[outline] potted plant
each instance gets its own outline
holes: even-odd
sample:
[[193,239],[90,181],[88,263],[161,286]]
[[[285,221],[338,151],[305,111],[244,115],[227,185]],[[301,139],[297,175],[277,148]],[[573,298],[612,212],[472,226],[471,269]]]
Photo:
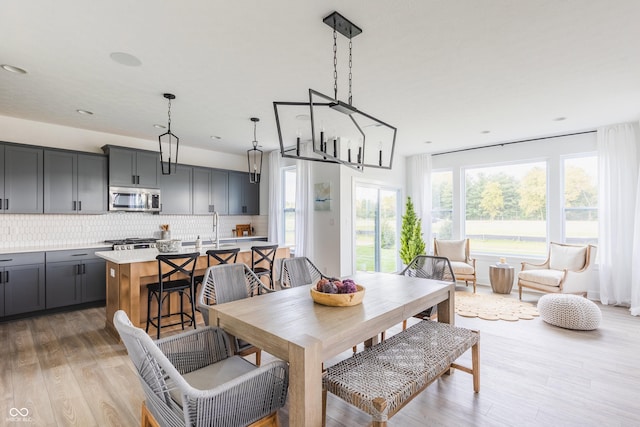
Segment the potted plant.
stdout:
[[400,257],[404,265],[408,265],[415,256],[425,254],[425,243],[422,236],[421,223],[421,219],[416,216],[411,198],[412,197],[407,198],[405,213],[402,218],[402,224],[400,240]]

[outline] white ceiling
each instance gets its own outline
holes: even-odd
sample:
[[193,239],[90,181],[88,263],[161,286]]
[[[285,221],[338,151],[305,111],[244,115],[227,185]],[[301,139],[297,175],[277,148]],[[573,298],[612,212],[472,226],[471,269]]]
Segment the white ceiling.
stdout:
[[[640,0],[486,0],[424,1],[355,0],[345,1],[279,0],[212,1],[126,0],[96,1],[60,0],[3,0],[0,4],[0,63],[25,68],[29,74],[19,75],[0,70],[0,115],[10,116],[158,141],[155,123],[167,124],[167,103],[161,93],[173,92],[177,97],[172,106],[172,129],[180,138],[181,144],[237,154],[251,147],[253,131],[249,117],[259,116],[258,139],[266,151],[278,147],[272,101],[306,101],[309,87],[331,95],[333,86],[332,31],[321,19],[336,9],[364,30],[353,41],[353,105],[399,129],[396,156],[439,151],[591,129],[603,125],[639,119],[640,108]],[[338,35],[340,99],[346,100],[346,39]],[[122,66],[109,58],[112,52],[125,52],[140,58],[141,67]],[[92,110],[93,116],[79,115],[76,109]]]

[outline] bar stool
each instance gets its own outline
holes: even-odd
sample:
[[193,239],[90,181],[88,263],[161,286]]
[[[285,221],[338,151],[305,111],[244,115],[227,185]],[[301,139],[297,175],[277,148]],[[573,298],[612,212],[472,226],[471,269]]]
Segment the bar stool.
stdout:
[[[227,249],[213,249],[206,251],[207,257],[207,266],[210,267],[211,265],[212,258],[217,261],[217,264],[223,264],[236,263],[238,254],[241,248],[229,248]],[[202,284],[204,279],[204,275],[197,275],[194,279],[196,290],[196,296],[198,293],[198,287]],[[195,309],[199,311],[199,307]]]
[[[270,283],[269,285],[271,289],[274,289],[273,272],[273,266],[278,245],[254,246],[251,247],[252,255],[252,259],[251,270],[261,279],[263,275],[268,277]],[[266,261],[267,266],[263,266]],[[262,267],[258,265],[262,263]]]
[[[160,339],[160,331],[162,327],[181,325],[183,330],[185,323],[191,323],[196,330],[194,292],[194,272],[197,260],[200,255],[199,251],[194,253],[166,254],[161,254],[156,257],[158,264],[158,282],[147,285],[148,296],[147,311],[146,333],[149,329],[149,324],[157,328],[157,339]],[[174,293],[178,293],[180,301],[180,313],[170,313],[170,306],[168,314],[162,315],[162,307],[165,299]],[[166,318],[176,314],[180,314],[180,322],[164,325],[161,324],[162,318]],[[157,316],[151,316],[151,301],[155,298],[158,304],[158,312]],[[191,306],[191,310],[190,314],[184,311],[184,298],[185,294],[188,298]],[[181,273],[187,277],[177,278],[172,276]],[[163,273],[163,265],[166,272]]]

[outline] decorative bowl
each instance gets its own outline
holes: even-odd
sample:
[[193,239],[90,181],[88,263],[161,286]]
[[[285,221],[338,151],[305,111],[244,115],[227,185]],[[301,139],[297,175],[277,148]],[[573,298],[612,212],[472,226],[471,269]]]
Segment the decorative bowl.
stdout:
[[164,253],[177,252],[181,249],[182,245],[182,241],[178,239],[172,239],[170,240],[158,240],[154,243],[156,243],[156,247],[160,253]]
[[364,297],[365,291],[365,287],[356,284],[358,290],[354,293],[344,294],[332,294],[320,292],[313,287],[310,288],[311,296],[315,303],[328,306],[338,306],[340,307],[357,305],[361,303]]

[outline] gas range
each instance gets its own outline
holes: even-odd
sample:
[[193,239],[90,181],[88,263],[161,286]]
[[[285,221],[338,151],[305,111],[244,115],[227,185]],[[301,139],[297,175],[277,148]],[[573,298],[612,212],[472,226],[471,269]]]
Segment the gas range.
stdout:
[[113,245],[112,249],[116,251],[123,250],[130,250],[148,248],[156,248],[156,243],[155,243],[157,239],[153,238],[125,238],[127,239],[113,240],[106,240],[105,243],[109,243]]

